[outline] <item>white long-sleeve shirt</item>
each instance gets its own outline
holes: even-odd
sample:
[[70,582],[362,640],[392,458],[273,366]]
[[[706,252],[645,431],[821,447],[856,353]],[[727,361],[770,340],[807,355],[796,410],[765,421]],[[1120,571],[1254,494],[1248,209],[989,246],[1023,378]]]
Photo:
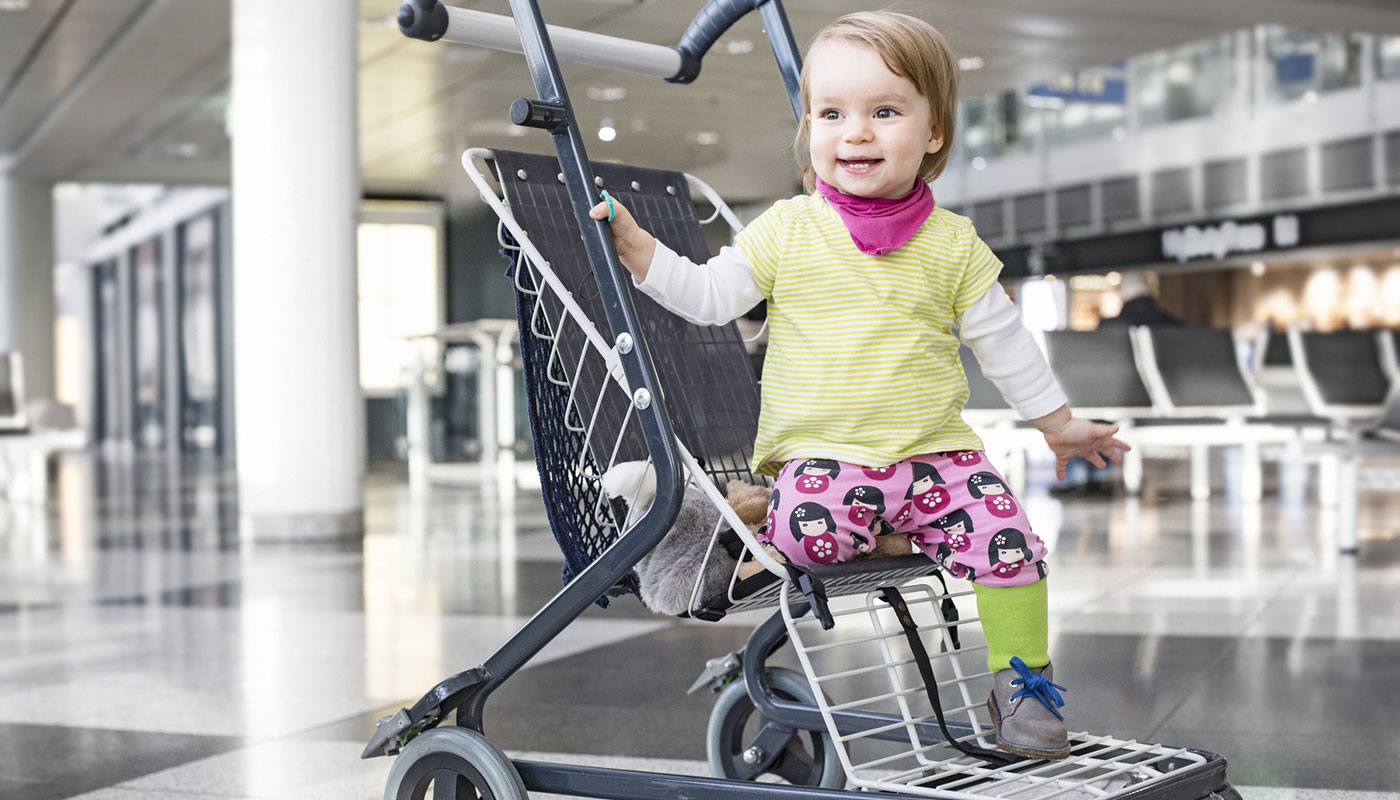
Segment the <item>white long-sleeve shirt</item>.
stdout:
[[[1019,313],[999,284],[995,283],[956,320],[959,339],[975,353],[983,373],[1022,416],[1031,419],[1050,414],[1068,401],[1029,331],[1023,326]],[[752,266],[739,248],[726,246],[705,264],[695,264],[659,242],[645,281],[635,285],[672,312],[697,325],[722,325],[736,318],[764,299]]]

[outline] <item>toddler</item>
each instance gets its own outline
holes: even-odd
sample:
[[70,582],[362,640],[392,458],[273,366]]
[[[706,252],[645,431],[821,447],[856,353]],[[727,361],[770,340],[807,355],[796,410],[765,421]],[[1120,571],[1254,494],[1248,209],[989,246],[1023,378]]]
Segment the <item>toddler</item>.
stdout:
[[724,324],[766,299],[771,330],[752,467],[756,473],[776,476],[763,538],[796,564],[839,562],[869,550],[876,535],[904,535],[952,574],[973,581],[995,681],[988,703],[1000,748],[1026,757],[1064,758],[1070,749],[1048,654],[1045,546],[961,414],[969,392],[959,357],[959,339],[973,350],[985,373],[1016,408],[1040,430],[1057,457],[1057,475],[1075,455],[1099,466],[1122,459],[1116,427],[1074,417],[1044,359],[997,280],[1002,265],[964,217],[935,206],[929,185],[946,166],[954,134],[958,65],[943,37],[927,22],[895,12],[859,12],[842,17],[814,36],[800,80],[803,109],[794,148],[809,193],[775,203],[705,265],[683,259],[639,227],[625,208],[612,199],[591,209],[593,219],[609,219],[618,255],[641,291],[696,324]]

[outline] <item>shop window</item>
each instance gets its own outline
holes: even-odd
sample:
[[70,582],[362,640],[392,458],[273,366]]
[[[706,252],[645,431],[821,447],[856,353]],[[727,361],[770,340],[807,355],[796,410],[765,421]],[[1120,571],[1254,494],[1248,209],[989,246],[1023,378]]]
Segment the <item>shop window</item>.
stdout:
[[973,207],[975,224],[981,237],[985,239],[993,240],[1003,238],[1006,234],[1006,226],[1005,215],[1002,201],[998,199],[979,203]]
[[1092,221],[1091,210],[1091,189],[1089,185],[1082,185],[1062,188],[1056,191],[1056,214],[1058,225],[1063,228],[1089,225]]
[[1230,102],[1237,87],[1234,38],[1232,34],[1225,33],[1171,50],[1152,53],[1133,60],[1132,66],[1139,123],[1144,126],[1163,124],[1210,115]]
[[1154,215],[1179,213],[1192,210],[1191,176],[1189,167],[1156,171],[1152,176],[1152,211]]
[[1134,176],[1104,181],[1101,188],[1102,196],[1102,213],[1104,221],[1137,220],[1141,215],[1138,178]]
[[1385,136],[1385,145],[1387,169],[1387,179],[1392,183],[1400,183],[1400,131],[1392,131]]
[[1381,80],[1391,80],[1400,79],[1400,36],[1391,36],[1387,37],[1378,37],[1376,44],[1377,64],[1376,73]]
[[1038,119],[1031,119],[1019,101],[1016,92],[1004,92],[966,99],[960,104],[958,121],[957,142],[960,157],[969,160],[979,157],[989,159],[1034,150],[1034,135],[1039,129]]
[[1360,86],[1360,38],[1355,35],[1295,30],[1265,24],[1255,29],[1255,40],[1259,58],[1255,60],[1261,101],[1274,103],[1314,98],[1320,93]]
[[1261,158],[1260,167],[1260,178],[1261,194],[1264,200],[1286,199],[1306,194],[1308,190],[1306,159],[1306,151],[1300,148],[1264,154]]
[[1246,178],[1247,174],[1246,162],[1243,158],[1233,159],[1206,163],[1204,169],[1204,182],[1205,204],[1207,209],[1213,210],[1243,203],[1247,198]]
[[1045,231],[1047,226],[1046,199],[1044,194],[1038,192],[1017,196],[1014,200],[1014,215],[1016,230],[1019,235],[1037,233]]
[[1322,188],[1327,191],[1369,188],[1374,185],[1373,166],[1373,151],[1371,137],[1367,136],[1347,140],[1325,143],[1321,148]]

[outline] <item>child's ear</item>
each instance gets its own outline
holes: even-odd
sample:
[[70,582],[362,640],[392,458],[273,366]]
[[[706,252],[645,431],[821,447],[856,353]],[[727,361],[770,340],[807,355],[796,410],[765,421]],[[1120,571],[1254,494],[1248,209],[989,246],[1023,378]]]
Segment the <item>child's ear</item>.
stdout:
[[941,126],[935,122],[932,127],[930,139],[926,148],[926,153],[931,154],[939,152],[943,148],[944,138]]

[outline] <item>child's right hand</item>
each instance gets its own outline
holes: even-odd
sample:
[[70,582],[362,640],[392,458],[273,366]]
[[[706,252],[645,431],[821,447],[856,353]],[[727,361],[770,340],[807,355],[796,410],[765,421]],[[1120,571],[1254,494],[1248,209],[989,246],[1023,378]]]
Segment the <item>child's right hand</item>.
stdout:
[[[610,224],[615,248],[622,263],[639,283],[645,281],[655,250],[657,240],[640,227],[627,209],[617,198],[612,197],[613,219]],[[593,220],[606,221],[609,215],[609,202],[605,200],[590,208],[589,215]]]

